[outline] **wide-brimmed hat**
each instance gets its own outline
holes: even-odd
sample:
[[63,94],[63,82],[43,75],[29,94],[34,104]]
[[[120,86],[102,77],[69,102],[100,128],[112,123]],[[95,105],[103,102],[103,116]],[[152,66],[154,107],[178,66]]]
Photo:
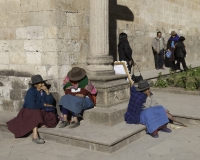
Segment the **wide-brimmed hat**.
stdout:
[[145,80],[141,80],[138,84],[138,87],[136,87],[136,91],[144,91],[152,86]]
[[47,81],[48,80],[42,80],[44,79],[40,76],[42,75],[35,75],[31,77],[31,82],[30,80],[29,84],[32,85],[40,83]]
[[175,31],[171,31],[171,34],[169,35],[174,36],[177,34]]
[[179,41],[184,41],[185,39],[185,37],[181,36],[180,35]]
[[86,76],[86,71],[84,69],[77,67],[72,68],[68,73],[67,76],[69,79],[69,80],[74,81],[78,81],[82,79]]

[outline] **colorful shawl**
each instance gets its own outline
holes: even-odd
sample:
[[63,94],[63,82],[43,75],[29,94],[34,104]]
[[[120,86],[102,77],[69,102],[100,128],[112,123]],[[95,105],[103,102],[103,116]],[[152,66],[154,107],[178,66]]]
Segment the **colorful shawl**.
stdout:
[[65,91],[67,89],[74,89],[83,88],[85,89],[92,94],[96,94],[97,92],[96,88],[92,85],[91,81],[89,80],[87,76],[80,81],[78,81],[80,82],[76,84],[72,84],[67,76],[66,77],[63,82],[63,90]]
[[136,91],[134,86],[132,87],[131,88],[131,94],[128,106],[127,111],[124,116],[125,120],[128,124],[140,124],[140,115],[142,111],[142,107],[144,102],[145,104],[147,97],[147,95],[142,92],[138,92]]

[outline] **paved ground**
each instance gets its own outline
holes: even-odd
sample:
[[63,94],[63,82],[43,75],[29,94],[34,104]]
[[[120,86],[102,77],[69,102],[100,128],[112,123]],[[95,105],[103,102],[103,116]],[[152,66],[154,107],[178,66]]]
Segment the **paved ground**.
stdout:
[[[91,151],[66,145],[59,144],[47,141],[45,145],[37,145],[32,142],[30,137],[23,139],[15,139],[12,134],[0,133],[0,160],[47,160],[67,160],[65,159],[75,160],[124,160],[122,159],[133,160],[131,159],[140,160],[200,160],[200,154],[199,152],[200,148],[200,125],[190,125],[189,127],[176,130],[173,129],[173,132],[169,134],[165,133],[159,133],[160,137],[158,139],[154,139],[148,135],[146,135],[127,146],[116,152],[111,154],[106,154],[104,153]],[[159,104],[162,104],[172,112],[181,115],[191,115],[199,118],[200,116],[199,96],[192,96],[175,94],[167,93],[163,93],[155,92],[154,95]],[[144,78],[149,78],[157,75],[161,70],[151,70],[149,71],[143,71],[142,74]],[[193,67],[200,66],[200,62],[192,64]],[[170,73],[166,69],[163,73]]]
[[116,152],[111,154],[107,154],[99,152],[95,152],[73,147],[66,145],[59,144],[51,142],[47,142],[43,145],[38,145],[31,142],[31,138],[19,139],[14,139],[12,135],[4,133],[0,133],[0,160],[63,160],[95,160],[132,160],[132,159],[139,160],[200,160],[200,155],[199,151],[200,147],[200,125],[191,125],[188,127],[175,130],[173,128],[172,133],[168,133],[160,132],[159,134],[160,136],[157,140],[147,135],[131,144]]
[[[162,72],[163,76],[165,74],[169,74],[169,68],[165,68],[165,70],[160,70],[152,69],[154,70],[141,71],[141,73],[144,79],[149,79],[150,78],[157,77],[159,72]],[[199,61],[197,62],[190,63],[186,64],[189,66],[190,65],[193,67],[199,67],[200,66],[200,62]],[[134,67],[134,71],[136,76],[140,74],[138,72],[136,68],[136,67]],[[181,67],[182,69],[182,64]]]

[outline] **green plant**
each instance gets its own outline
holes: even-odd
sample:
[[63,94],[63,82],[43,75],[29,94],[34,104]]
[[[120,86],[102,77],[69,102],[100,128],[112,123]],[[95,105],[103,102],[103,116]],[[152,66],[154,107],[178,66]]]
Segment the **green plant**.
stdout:
[[174,87],[185,88],[187,90],[200,90],[200,68],[193,69],[191,68],[193,67],[189,66],[187,71],[183,72],[181,72],[177,73],[171,70],[170,71],[170,75],[166,77],[163,76],[161,72],[158,75],[157,81],[156,81],[154,85],[155,87],[164,88],[170,86],[170,87]]
[[167,81],[163,76],[161,72],[160,72],[158,76],[158,78],[155,84],[154,85],[155,87],[164,88],[168,86],[168,82]]

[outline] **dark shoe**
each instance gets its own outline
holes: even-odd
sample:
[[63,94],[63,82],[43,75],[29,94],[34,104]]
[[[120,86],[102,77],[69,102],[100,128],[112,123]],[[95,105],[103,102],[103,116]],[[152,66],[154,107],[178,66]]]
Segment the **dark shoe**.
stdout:
[[150,135],[154,138],[159,138],[159,135],[157,134],[152,134]]
[[172,130],[166,127],[165,128],[161,128],[163,129],[159,130],[167,133],[171,133],[172,131]]
[[165,70],[165,68],[163,67],[159,69]]
[[69,128],[75,128],[79,126],[80,124],[80,122],[76,122],[74,121],[70,123]]
[[68,122],[64,121],[63,121],[59,124],[59,128],[63,128],[67,126],[68,124]]
[[159,68],[156,68],[156,70],[159,70]]
[[32,138],[32,141],[38,144],[44,144],[46,142],[42,139],[40,139],[39,137],[36,139]]

